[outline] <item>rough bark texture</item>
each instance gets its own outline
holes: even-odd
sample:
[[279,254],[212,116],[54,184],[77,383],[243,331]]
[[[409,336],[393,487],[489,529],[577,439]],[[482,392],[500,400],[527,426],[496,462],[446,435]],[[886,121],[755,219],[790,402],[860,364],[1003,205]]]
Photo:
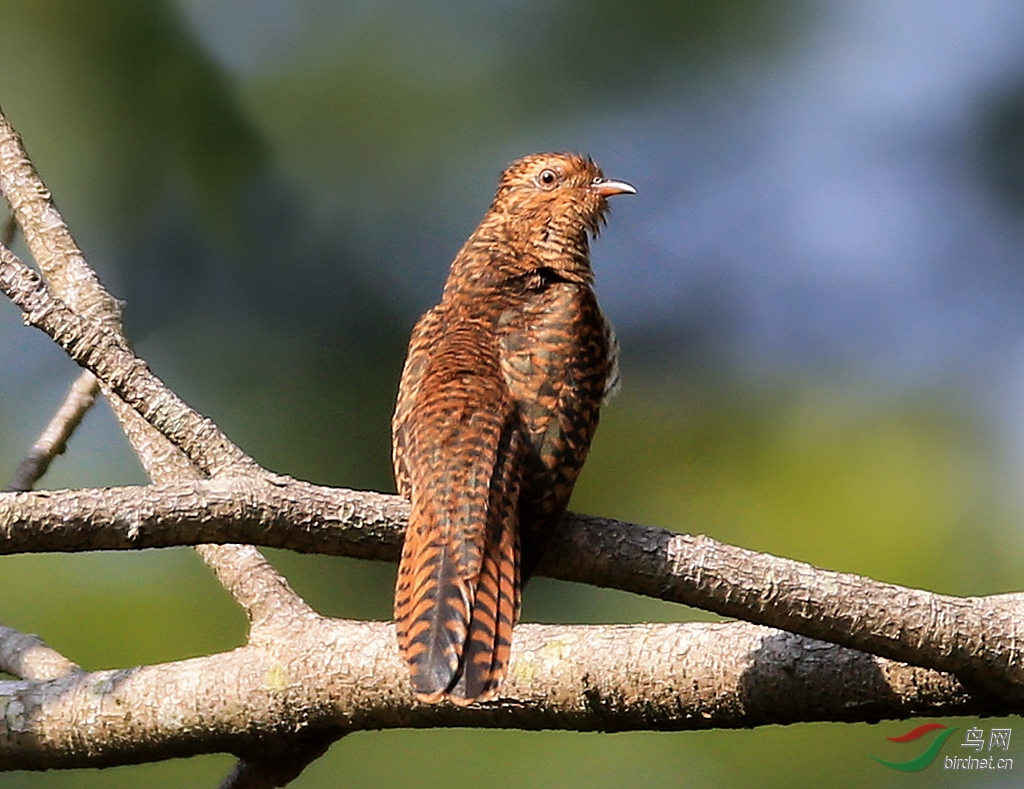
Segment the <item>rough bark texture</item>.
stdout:
[[568,627],[525,624],[516,630],[514,656],[506,685],[497,701],[466,709],[415,703],[390,623],[338,621],[315,617],[280,628],[274,641],[207,657],[156,666],[78,674],[41,683],[0,682],[7,723],[0,730],[0,769],[35,769],[123,764],[225,750],[244,756],[263,757],[297,734],[300,741],[315,742],[358,729],[450,726],[603,731],[729,728],[820,720],[854,721],[917,715],[979,714],[986,710],[952,678],[784,632],[742,623]]
[[[961,598],[911,589],[726,545],[703,535],[694,536],[606,519],[571,514],[560,526],[539,573],[555,578],[609,587],[697,607],[922,666],[953,672],[977,689],[1021,700],[1024,595]],[[322,487],[287,478],[227,478],[155,487],[0,494],[0,554],[27,551],[65,551],[159,547],[217,541],[236,541],[300,551],[396,561],[409,506],[397,496]]]

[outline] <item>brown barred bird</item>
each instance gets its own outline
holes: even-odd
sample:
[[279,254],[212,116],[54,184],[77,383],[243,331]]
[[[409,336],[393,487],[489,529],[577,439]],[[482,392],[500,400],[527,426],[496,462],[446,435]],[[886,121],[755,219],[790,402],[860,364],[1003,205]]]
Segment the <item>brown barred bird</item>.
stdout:
[[513,628],[519,617],[521,588],[537,566],[546,543],[565,510],[598,423],[599,408],[618,383],[616,342],[592,291],[593,274],[589,260],[589,236],[596,236],[608,209],[607,197],[636,191],[630,184],[606,179],[591,159],[577,155],[548,153],[524,157],[507,167],[488,213],[454,259],[440,303],[422,317],[413,330],[392,424],[394,469],[399,492],[411,501],[411,512],[399,568],[394,608],[398,640],[418,699],[432,704],[446,698],[459,705],[493,699],[506,672]]

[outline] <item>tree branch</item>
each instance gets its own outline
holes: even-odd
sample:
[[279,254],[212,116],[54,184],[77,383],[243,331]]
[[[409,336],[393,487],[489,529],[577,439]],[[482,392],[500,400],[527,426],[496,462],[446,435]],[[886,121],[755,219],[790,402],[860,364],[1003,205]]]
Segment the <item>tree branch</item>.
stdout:
[[68,305],[84,317],[120,334],[121,318],[121,304],[103,288],[72,237],[63,219],[53,203],[50,192],[43,183],[27,155],[20,137],[0,110],[0,192],[9,205],[33,257],[45,277]]
[[390,624],[320,619],[296,625],[267,647],[250,646],[208,657],[120,671],[103,671],[40,683],[11,683],[0,691],[7,699],[8,715],[0,715],[0,770],[111,766],[227,750],[245,759],[268,759],[287,733],[313,743],[361,729],[452,726],[605,731],[729,728],[817,720],[872,721],[892,717],[982,714],[993,709],[971,698],[953,678],[778,631],[743,623],[569,627],[525,624],[516,629],[512,663],[501,700],[468,708],[421,705],[414,701]]
[[17,469],[8,487],[8,491],[29,491],[46,472],[53,459],[65,451],[68,440],[77,428],[85,414],[92,406],[99,391],[99,385],[94,375],[88,371],[83,371],[73,383],[64,401],[53,418]]
[[13,629],[0,625],[0,670],[22,679],[42,681],[55,679],[72,674],[81,672],[80,667],[44,643],[37,635],[21,633]]
[[[808,564],[725,545],[705,536],[692,536],[608,519],[569,515],[558,530],[538,572],[550,577],[608,587],[689,605],[917,665],[950,672],[987,691],[1021,700],[1024,595],[960,598],[878,582],[865,577],[819,569]],[[408,513],[408,503],[396,496],[323,487],[288,479],[221,478],[209,481],[158,487],[0,494],[0,553],[47,550],[125,549],[214,542],[245,542],[300,551],[396,561]]]
[[305,552],[397,561],[409,503],[395,495],[330,488],[279,476],[273,478],[229,477],[156,485],[0,494],[0,555],[26,552],[120,550],[234,541]]
[[[20,139],[0,110],[0,191],[12,207],[13,215],[21,224],[30,250],[59,299],[63,299],[72,311],[91,320],[126,350],[129,346],[123,333],[120,304],[103,287],[81,253],[24,150]],[[186,407],[178,413],[213,428],[204,434],[190,436],[194,443],[176,446],[169,434],[153,427],[107,385],[102,388],[132,446],[154,483],[201,478],[204,472],[211,475],[219,469],[212,461],[218,461],[224,470],[260,475],[263,470],[229,441],[211,421],[203,419]],[[243,607],[254,625],[289,611],[303,617],[309,608],[260,554],[250,546],[208,545],[196,550]],[[285,774],[263,759],[244,766],[231,777],[239,788],[259,783],[261,766],[270,782]],[[301,771],[296,752],[282,762],[282,770]]]

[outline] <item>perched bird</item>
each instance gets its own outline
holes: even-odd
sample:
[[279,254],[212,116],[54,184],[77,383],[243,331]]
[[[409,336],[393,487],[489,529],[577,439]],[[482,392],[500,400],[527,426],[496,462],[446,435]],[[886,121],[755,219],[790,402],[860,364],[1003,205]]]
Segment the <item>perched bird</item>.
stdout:
[[597,426],[600,406],[617,384],[617,345],[591,287],[589,236],[596,236],[608,209],[607,197],[636,191],[630,184],[607,179],[589,157],[549,153],[524,157],[506,168],[489,211],[454,259],[440,303],[428,311],[414,327],[392,422],[394,469],[399,492],[412,502],[399,569],[394,608],[400,650],[408,664],[416,697],[432,704],[446,698],[460,706],[493,698],[506,672],[513,628],[519,618],[521,587],[536,568],[547,541],[564,512]]

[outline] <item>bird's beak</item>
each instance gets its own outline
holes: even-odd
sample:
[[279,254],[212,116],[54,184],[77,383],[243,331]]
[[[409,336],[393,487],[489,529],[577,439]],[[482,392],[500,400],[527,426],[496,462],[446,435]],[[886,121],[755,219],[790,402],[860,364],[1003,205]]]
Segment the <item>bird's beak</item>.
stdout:
[[633,186],[626,182],[608,179],[601,179],[593,182],[592,187],[596,193],[603,197],[608,197],[620,194],[636,194],[637,190]]

